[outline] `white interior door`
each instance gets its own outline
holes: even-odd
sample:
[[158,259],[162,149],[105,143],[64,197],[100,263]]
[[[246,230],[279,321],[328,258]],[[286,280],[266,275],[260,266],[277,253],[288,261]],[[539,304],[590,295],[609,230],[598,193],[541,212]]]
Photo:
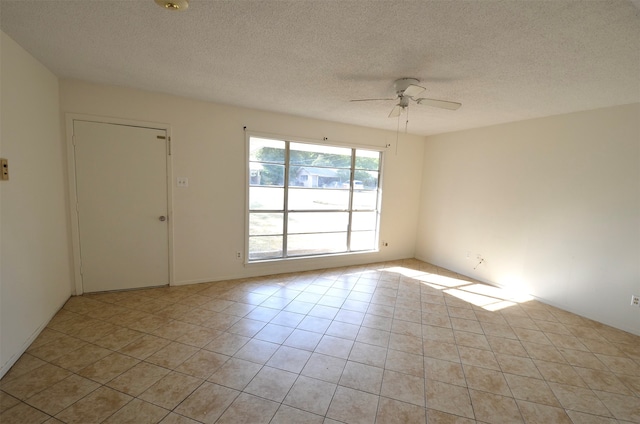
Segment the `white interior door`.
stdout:
[[91,292],[137,288],[169,284],[169,260],[167,170],[167,146],[165,130],[74,120],[73,127],[73,139],[75,156],[76,186],[82,285],[84,292]]

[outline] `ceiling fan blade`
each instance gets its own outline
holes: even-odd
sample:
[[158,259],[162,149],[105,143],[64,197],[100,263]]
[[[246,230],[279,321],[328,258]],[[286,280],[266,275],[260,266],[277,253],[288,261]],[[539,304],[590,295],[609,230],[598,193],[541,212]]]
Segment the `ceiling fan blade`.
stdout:
[[384,101],[395,100],[398,98],[373,98],[371,99],[353,99],[348,101],[353,102],[371,101]]
[[391,118],[400,116],[403,110],[403,107],[399,104],[393,108],[388,117]]
[[403,95],[406,96],[410,97],[414,97],[425,91],[425,88],[417,85],[411,84],[404,90]]
[[461,103],[441,100],[424,98],[420,98],[416,100],[418,104],[430,106],[438,108],[453,110],[459,109],[462,105]]

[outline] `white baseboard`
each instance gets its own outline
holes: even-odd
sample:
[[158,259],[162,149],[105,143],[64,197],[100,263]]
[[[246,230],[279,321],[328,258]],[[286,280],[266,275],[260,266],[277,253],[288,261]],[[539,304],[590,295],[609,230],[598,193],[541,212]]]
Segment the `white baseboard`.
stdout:
[[69,298],[65,299],[62,303],[49,318],[44,321],[23,343],[18,351],[11,356],[8,361],[3,364],[0,369],[0,379],[4,376],[26,351],[29,347],[40,334],[48,324],[53,318],[60,310],[69,299],[71,296]]

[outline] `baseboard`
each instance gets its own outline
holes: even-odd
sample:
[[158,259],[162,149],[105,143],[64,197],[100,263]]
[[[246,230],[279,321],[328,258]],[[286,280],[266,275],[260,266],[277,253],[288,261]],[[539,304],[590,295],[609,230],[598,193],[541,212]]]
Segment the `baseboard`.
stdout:
[[0,369],[0,379],[4,376],[19,359],[26,351],[29,347],[46,327],[53,318],[60,310],[69,299],[71,296],[67,297],[51,316],[42,323],[40,325],[30,336],[27,340],[25,340],[19,350],[11,356],[11,357],[8,361],[4,363]]

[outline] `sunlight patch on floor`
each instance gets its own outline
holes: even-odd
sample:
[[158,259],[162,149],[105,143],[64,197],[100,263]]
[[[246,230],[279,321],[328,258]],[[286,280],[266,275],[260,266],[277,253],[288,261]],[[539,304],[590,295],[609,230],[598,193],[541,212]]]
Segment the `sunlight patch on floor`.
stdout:
[[418,281],[425,285],[443,292],[466,302],[490,311],[496,311],[533,300],[533,297],[526,293],[515,290],[509,290],[485,284],[473,282],[452,277],[435,274],[427,273],[418,270],[397,266],[398,267],[386,268],[380,271],[395,273]]

